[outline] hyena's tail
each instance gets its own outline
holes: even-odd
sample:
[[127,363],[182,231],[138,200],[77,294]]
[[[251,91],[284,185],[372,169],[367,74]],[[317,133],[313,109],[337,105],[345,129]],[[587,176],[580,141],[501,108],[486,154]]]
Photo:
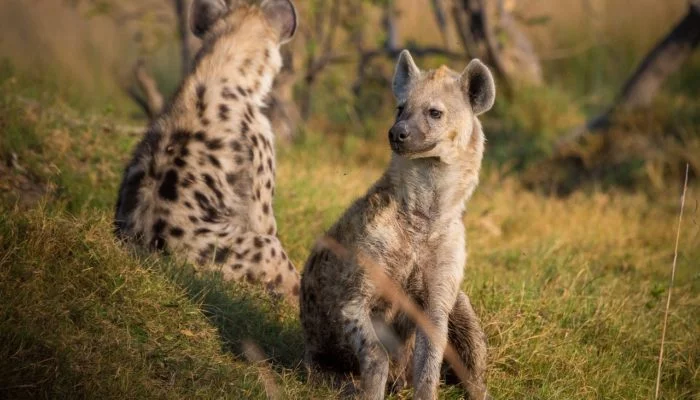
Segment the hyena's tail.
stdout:
[[[471,400],[480,400],[490,398],[486,392],[485,376],[487,365],[487,344],[486,337],[480,325],[479,320],[472,307],[467,295],[461,292],[449,317],[448,335],[449,341],[455,348],[468,372],[468,382],[461,382],[467,391]],[[459,382],[453,371],[447,370],[447,381]]]

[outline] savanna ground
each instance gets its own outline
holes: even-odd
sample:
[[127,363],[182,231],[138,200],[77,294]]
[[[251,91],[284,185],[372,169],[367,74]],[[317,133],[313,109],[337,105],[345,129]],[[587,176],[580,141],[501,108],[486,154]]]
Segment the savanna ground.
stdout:
[[[196,277],[188,267],[175,261],[128,251],[112,235],[111,216],[121,172],[139,135],[131,129],[146,124],[126,98],[108,83],[99,61],[115,55],[95,56],[96,45],[67,45],[84,57],[79,69],[70,67],[77,56],[57,52],[44,23],[10,32],[0,44],[4,57],[0,69],[0,398],[263,398],[267,395],[260,368],[242,355],[242,341],[251,340],[267,355],[275,383],[283,398],[335,398],[334,390],[309,384],[300,362],[303,348],[299,321],[294,312],[251,288],[217,281],[216,277]],[[686,152],[700,160],[700,54],[673,77],[650,112],[621,126],[619,158],[594,161],[604,166],[565,198],[547,195],[547,188],[523,184],[529,175],[542,173],[542,163],[557,136],[603,107],[655,39],[681,14],[683,9],[647,4],[652,10],[633,9],[631,17],[612,21],[595,32],[609,40],[563,58],[544,62],[547,88],[520,90],[512,99],[501,98],[483,121],[489,142],[481,184],[468,207],[466,222],[470,254],[463,288],[470,296],[489,338],[489,390],[496,399],[652,399],[682,186],[674,152]],[[294,143],[279,147],[276,211],[281,239],[299,269],[313,243],[350,203],[380,175],[390,156],[385,137],[393,111],[386,85],[371,92],[382,94],[373,115],[354,113],[348,88],[341,87],[344,70],[337,70],[319,85],[314,114]],[[688,192],[663,361],[661,396],[668,399],[700,399],[700,233],[697,185],[691,182]],[[586,37],[585,28],[555,14],[552,28],[562,37],[554,44],[538,40],[540,52]],[[34,21],[17,1],[2,22]],[[18,50],[33,42],[45,58],[40,63]],[[442,387],[441,396],[460,399],[459,387]],[[69,13],[56,5],[51,14],[63,21]],[[601,3],[611,11],[626,8],[611,0]],[[93,22],[72,29],[108,29]],[[83,33],[67,30],[65,36],[80,41]],[[24,45],[13,42],[18,30],[24,33]],[[408,391],[393,397],[410,398]]]

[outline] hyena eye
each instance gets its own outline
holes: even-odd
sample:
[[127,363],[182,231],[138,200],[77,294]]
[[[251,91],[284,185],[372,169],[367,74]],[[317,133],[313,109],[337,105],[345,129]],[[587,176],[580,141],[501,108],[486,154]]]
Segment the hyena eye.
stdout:
[[436,109],[430,109],[429,112],[430,117],[434,119],[439,119],[442,117],[443,113],[443,112]]
[[401,116],[404,110],[404,106],[398,106],[397,109],[397,117]]

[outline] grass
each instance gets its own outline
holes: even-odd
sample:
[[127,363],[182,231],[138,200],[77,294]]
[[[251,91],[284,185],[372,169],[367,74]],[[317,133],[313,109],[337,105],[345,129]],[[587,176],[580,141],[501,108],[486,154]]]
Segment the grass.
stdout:
[[[265,389],[258,368],[243,357],[242,343],[251,338],[270,359],[273,377],[284,398],[334,398],[333,389],[309,383],[301,366],[302,340],[297,315],[251,287],[222,283],[214,276],[195,279],[187,265],[129,251],[116,243],[111,233],[111,211],[121,170],[137,138],[118,128],[124,119],[118,111],[105,115],[100,107],[86,110],[75,109],[62,91],[4,65],[0,79],[0,125],[5,134],[0,137],[3,161],[13,152],[21,169],[4,167],[0,197],[0,398],[265,398]],[[656,194],[610,188],[580,190],[563,199],[524,190],[512,173],[506,173],[503,138],[489,142],[487,165],[466,217],[470,254],[464,286],[482,319],[490,344],[489,391],[497,398],[548,399],[620,399],[649,398],[653,395],[662,320],[674,240],[679,188],[672,184]],[[310,129],[299,143],[280,150],[276,206],[281,238],[297,266],[301,266],[313,242],[381,172],[389,156],[382,136],[323,136]],[[698,187],[689,188],[687,222],[681,232],[676,281],[669,319],[661,386],[663,399],[691,399],[700,397],[700,271],[700,226],[697,222]],[[511,127],[545,106],[500,103],[503,124]],[[458,399],[462,392],[456,387],[443,387],[441,397]],[[568,121],[566,109],[554,109],[546,118]],[[27,197],[23,184],[39,187],[41,196]],[[566,93],[546,93],[554,103],[565,101]],[[409,398],[407,391],[394,398]]]

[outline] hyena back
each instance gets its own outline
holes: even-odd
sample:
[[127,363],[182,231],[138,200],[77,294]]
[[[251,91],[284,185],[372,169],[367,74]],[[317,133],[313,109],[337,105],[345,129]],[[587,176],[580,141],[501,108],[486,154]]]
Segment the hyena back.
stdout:
[[[407,379],[412,376],[416,399],[435,399],[437,391],[444,351],[448,338],[457,350],[470,374],[466,389],[472,399],[485,398],[486,339],[467,296],[460,290],[466,259],[464,223],[465,203],[477,186],[484,145],[484,135],[476,116],[492,108],[495,96],[494,81],[489,71],[479,60],[473,60],[461,75],[445,67],[425,72],[419,70],[405,50],[400,56],[392,87],[399,103],[397,119],[388,136],[394,154],[387,171],[365,196],[356,201],[326,234],[354,256],[344,259],[328,246],[320,244],[314,248],[303,270],[300,301],[302,325],[305,337],[305,361],[313,369],[361,373],[361,394],[368,399],[383,399],[388,376]],[[439,340],[434,343],[408,319],[406,315],[381,298],[375,284],[363,270],[356,260],[360,256],[369,258],[421,307],[439,332]],[[387,348],[386,331],[393,337],[394,349]]]
[[268,121],[261,111],[265,99],[282,64],[279,46],[291,38],[296,28],[296,13],[290,0],[266,0],[258,7],[245,5],[242,0],[194,0],[191,11],[192,31],[204,41],[192,70],[163,114],[153,122],[142,141],[138,145],[124,174],[116,206],[115,227],[118,236],[139,246],[176,253],[196,265],[199,270],[219,270],[225,280],[245,280],[262,284],[271,291],[281,294],[296,304],[299,290],[299,276],[276,236],[276,224],[272,208],[275,172],[274,138]]

